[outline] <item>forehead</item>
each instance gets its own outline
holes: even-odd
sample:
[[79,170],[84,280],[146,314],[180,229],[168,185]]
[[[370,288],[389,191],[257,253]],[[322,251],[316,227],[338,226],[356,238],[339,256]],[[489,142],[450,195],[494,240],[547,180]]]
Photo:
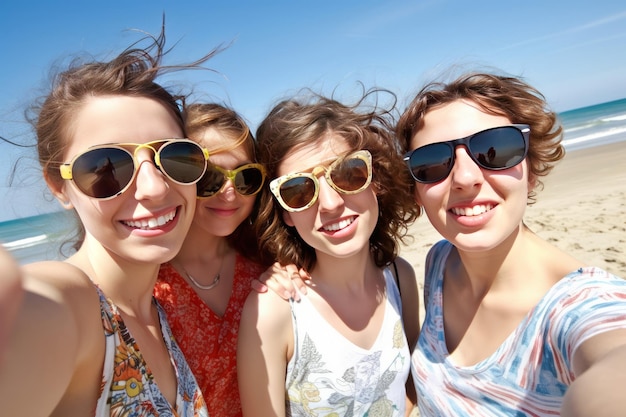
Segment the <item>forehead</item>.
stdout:
[[94,97],[86,101],[80,110],[73,119],[67,154],[71,156],[91,146],[109,143],[129,142],[134,143],[144,143],[160,139],[179,138],[184,135],[180,124],[170,110],[160,103],[152,99],[140,97],[114,96]]
[[307,171],[316,166],[326,164],[329,160],[333,160],[340,156],[344,155],[351,150],[349,146],[341,136],[330,133],[314,143],[297,146],[287,153],[280,164],[277,173],[279,176],[295,172]]
[[208,149],[211,154],[232,153],[250,158],[253,156],[253,146],[248,137],[233,131],[217,128],[212,126],[200,130],[189,137],[197,142],[202,146]]
[[485,129],[509,124],[512,122],[505,116],[492,114],[485,111],[476,103],[466,100],[457,100],[457,101],[434,107],[427,112],[423,118],[422,125],[410,142],[413,149],[430,143],[446,141],[465,137]]

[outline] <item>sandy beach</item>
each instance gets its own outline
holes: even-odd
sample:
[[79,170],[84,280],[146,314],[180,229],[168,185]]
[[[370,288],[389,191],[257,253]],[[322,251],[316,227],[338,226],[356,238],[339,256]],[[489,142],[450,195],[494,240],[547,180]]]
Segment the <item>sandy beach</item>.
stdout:
[[[535,204],[526,209],[526,224],[539,235],[589,265],[598,266],[626,279],[626,167],[626,140],[616,143],[567,152],[565,157],[544,180],[544,189],[538,192]],[[413,264],[419,281],[420,291],[423,287],[424,261],[428,249],[441,238],[424,214],[412,227],[410,231],[414,238],[401,248],[401,255]],[[423,320],[423,306],[421,316]]]

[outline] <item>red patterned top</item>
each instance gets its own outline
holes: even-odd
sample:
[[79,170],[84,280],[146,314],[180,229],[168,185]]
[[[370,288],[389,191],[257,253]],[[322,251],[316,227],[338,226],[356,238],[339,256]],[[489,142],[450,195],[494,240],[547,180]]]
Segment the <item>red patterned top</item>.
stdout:
[[251,288],[251,281],[259,277],[266,268],[237,254],[236,258],[232,293],[223,317],[219,317],[200,299],[194,290],[169,263],[162,264],[154,294],[167,314],[167,318],[173,334],[198,382],[205,400],[211,417],[242,417],[237,379],[236,361],[237,337],[242,308]]

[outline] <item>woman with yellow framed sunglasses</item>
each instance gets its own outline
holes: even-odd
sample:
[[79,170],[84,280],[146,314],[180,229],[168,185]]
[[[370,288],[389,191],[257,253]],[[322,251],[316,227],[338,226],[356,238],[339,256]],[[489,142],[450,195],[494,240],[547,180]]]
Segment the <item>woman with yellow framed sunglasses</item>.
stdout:
[[[0,366],[0,402],[4,414],[15,416],[53,415],[102,417],[115,415],[205,417],[208,413],[200,388],[167,322],[165,311],[152,296],[160,264],[171,260],[180,249],[192,223],[196,206],[197,181],[203,176],[207,165],[207,152],[186,137],[178,99],[184,96],[174,95],[154,80],[163,70],[161,61],[165,52],[165,37],[163,31],[158,37],[147,36],[148,45],[141,49],[136,43],[109,62],[89,62],[71,67],[59,74],[34,116],[38,154],[47,185],[64,208],[74,210],[79,224],[76,252],[64,261],[38,262],[21,267],[23,296]],[[213,51],[192,65],[179,68],[195,68],[217,52]]]
[[189,361],[206,401],[210,416],[241,417],[241,410],[237,380],[236,350],[240,315],[244,302],[252,287],[252,281],[260,276],[269,264],[260,262],[256,236],[251,224],[258,193],[265,183],[265,168],[256,161],[256,143],[243,118],[232,109],[218,103],[193,103],[185,106],[183,113],[187,135],[211,153],[206,171],[197,184],[196,209],[192,225],[179,252],[175,258],[161,266],[154,294],[165,309],[173,333]]

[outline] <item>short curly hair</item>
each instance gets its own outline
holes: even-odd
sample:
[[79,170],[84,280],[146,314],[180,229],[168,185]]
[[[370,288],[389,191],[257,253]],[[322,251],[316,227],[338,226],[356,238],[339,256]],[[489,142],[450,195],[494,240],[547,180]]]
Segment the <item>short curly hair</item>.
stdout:
[[487,73],[472,72],[463,75],[449,83],[431,82],[420,90],[402,114],[396,127],[396,134],[407,150],[410,150],[410,141],[423,126],[423,119],[427,112],[438,106],[460,100],[468,100],[475,103],[488,113],[505,116],[515,123],[530,125],[530,140],[527,158],[531,178],[535,183],[535,188],[530,191],[528,196],[529,204],[535,203],[536,191],[544,186],[540,179],[551,171],[555,163],[564,157],[565,151],[561,143],[563,130],[556,113],[549,109],[544,96],[536,89],[519,78]]
[[[266,167],[269,179],[276,178],[278,167],[290,151],[299,146],[323,142],[330,132],[344,139],[350,152],[366,148],[372,154],[373,166],[373,186],[377,194],[379,209],[379,219],[370,240],[370,247],[376,264],[381,267],[390,263],[397,256],[399,243],[406,237],[408,227],[421,213],[409,191],[411,180],[402,160],[401,149],[393,133],[393,112],[397,97],[389,91],[376,89],[364,92],[363,97],[353,106],[345,105],[333,99],[310,92],[301,97],[285,100],[276,105],[261,123],[256,134],[258,143],[259,159]],[[255,224],[260,246],[264,257],[269,257],[283,264],[294,264],[310,270],[316,263],[315,250],[304,242],[295,230],[284,223],[282,209],[266,186],[260,197],[260,209]],[[381,92],[389,93],[393,98],[392,108],[385,109],[377,103],[365,110],[367,100]]]

